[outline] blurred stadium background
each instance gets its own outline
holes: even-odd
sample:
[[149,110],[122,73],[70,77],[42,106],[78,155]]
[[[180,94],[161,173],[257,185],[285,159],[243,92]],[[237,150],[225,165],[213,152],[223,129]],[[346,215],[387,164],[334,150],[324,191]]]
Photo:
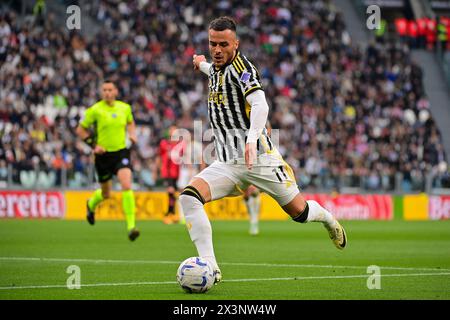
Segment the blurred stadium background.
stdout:
[[[202,1],[114,1],[24,0],[2,2],[0,9],[0,189],[78,190],[92,189],[95,184],[95,172],[89,150],[75,135],[74,130],[85,108],[99,99],[99,85],[104,77],[118,81],[121,99],[132,104],[138,129],[139,144],[133,155],[135,190],[157,190],[162,187],[156,162],[159,143],[171,123],[192,131],[194,120],[201,120],[206,130],[208,124],[205,100],[206,84],[200,76],[192,72],[191,57],[194,52],[207,52],[207,24],[212,17],[229,13],[239,22],[242,51],[258,62],[271,109],[270,120],[272,127],[281,131],[279,148],[286,160],[294,169],[299,186],[307,192],[370,193],[404,194],[409,193],[450,194],[450,179],[448,157],[450,150],[449,63],[449,3],[445,1],[276,1],[219,1],[205,8]],[[70,30],[66,27],[67,7],[73,3],[81,8],[81,30]],[[377,4],[382,12],[380,29],[370,30],[366,27],[366,7]]]
[[[450,2],[427,0],[343,0],[295,1],[222,0],[208,3],[200,0],[132,0],[128,1],[112,0],[2,0],[0,4],[0,216],[7,218],[48,217],[85,219],[85,201],[96,184],[93,162],[89,149],[75,136],[75,129],[84,110],[99,99],[99,86],[104,78],[110,78],[118,83],[121,100],[131,103],[138,129],[138,143],[133,152],[134,187],[137,192],[137,219],[161,219],[165,211],[166,197],[157,166],[158,146],[170,124],[193,130],[194,120],[201,120],[205,130],[208,126],[206,99],[207,81],[192,70],[192,54],[208,52],[207,25],[213,17],[228,14],[238,21],[241,51],[255,61],[261,75],[270,107],[269,119],[273,128],[281,131],[279,149],[296,174],[298,184],[307,195],[332,208],[341,219],[438,220],[450,218]],[[208,214],[217,219],[247,219],[245,205],[234,198],[209,205]],[[68,30],[66,25],[68,5],[78,5],[81,9],[81,30]],[[288,219],[267,196],[262,203],[262,219]],[[381,10],[381,29],[368,30],[366,8],[377,4]],[[122,219],[119,202],[111,201],[100,209],[99,219]],[[448,228],[440,224],[437,234],[448,240]],[[448,254],[448,246],[435,246],[440,258]],[[420,229],[424,238],[434,233],[431,228]],[[376,229],[384,236],[387,226],[377,225]],[[4,223],[2,233],[13,235]],[[434,265],[447,265],[437,257]],[[12,255],[16,253],[12,246],[8,252]]]
[[[368,192],[448,192],[450,187],[448,156],[450,149],[450,112],[447,87],[443,79],[450,59],[448,40],[449,21],[445,19],[447,41],[438,41],[438,28],[417,31],[419,18],[428,17],[430,21],[449,16],[450,6],[446,1],[320,1],[315,2],[285,1],[220,1],[203,9],[203,1],[62,1],[2,1],[0,27],[0,81],[0,184],[0,188],[78,189],[91,188],[95,182],[93,164],[87,150],[73,132],[84,109],[99,99],[99,83],[106,77],[118,80],[122,99],[132,104],[139,131],[139,141],[134,161],[136,187],[145,190],[160,187],[154,159],[158,154],[157,148],[166,128],[173,123],[192,130],[194,120],[199,119],[206,125],[205,82],[191,71],[191,57],[194,52],[207,52],[207,24],[211,17],[226,13],[234,16],[240,25],[241,49],[258,63],[271,106],[270,120],[273,127],[282,130],[280,150],[295,171],[299,184],[304,190]],[[365,7],[379,3],[382,12],[383,30],[368,30],[365,26]],[[71,4],[79,4],[82,14],[82,30],[69,31],[66,27],[66,7]]]

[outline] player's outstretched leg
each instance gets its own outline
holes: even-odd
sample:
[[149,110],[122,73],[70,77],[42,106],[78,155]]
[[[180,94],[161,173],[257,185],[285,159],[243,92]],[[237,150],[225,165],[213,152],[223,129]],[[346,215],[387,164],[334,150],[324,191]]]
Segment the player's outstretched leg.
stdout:
[[97,189],[94,193],[92,197],[87,201],[87,213],[86,217],[88,222],[91,226],[95,224],[95,210],[97,206],[103,199],[102,191],[101,189]]
[[338,249],[344,249],[347,243],[347,238],[345,230],[339,222],[334,217],[329,211],[324,208],[317,202],[313,200],[308,200],[307,204],[309,208],[309,213],[307,221],[313,221],[322,222],[328,231],[330,238]]
[[[345,230],[329,211],[322,207],[318,202],[311,200],[305,201],[302,195],[298,194],[289,204],[283,207],[286,212],[290,214],[294,221],[302,223],[311,222],[321,222],[327,230],[331,239],[336,247],[341,250],[345,248],[347,244],[347,238]],[[302,210],[296,214],[293,213],[294,208],[300,205],[304,205]]]
[[110,191],[112,187],[112,181],[109,179],[105,181],[100,181],[100,184],[101,188],[96,190],[93,195],[87,202],[87,213],[86,217],[89,224],[94,225],[95,223],[95,211],[98,205],[104,200],[108,199],[110,196]]
[[186,224],[190,237],[197,249],[199,256],[209,260],[213,265],[215,277],[215,284],[221,281],[222,275],[217,263],[214,252],[212,238],[212,230],[210,222],[204,208],[205,200],[199,191],[193,186],[189,185],[184,189],[179,198],[179,201],[182,207],[185,216]]

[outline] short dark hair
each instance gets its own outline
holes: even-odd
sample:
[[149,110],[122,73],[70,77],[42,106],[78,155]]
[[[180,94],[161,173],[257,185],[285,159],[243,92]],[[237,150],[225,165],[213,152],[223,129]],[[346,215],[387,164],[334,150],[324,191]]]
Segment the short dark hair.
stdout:
[[236,22],[231,17],[227,16],[223,16],[218,18],[217,18],[210,22],[209,26],[209,30],[210,29],[217,31],[231,30],[236,33]]
[[115,88],[116,87],[117,89],[117,86],[115,82],[113,80],[109,79],[105,79],[102,84],[113,84]]

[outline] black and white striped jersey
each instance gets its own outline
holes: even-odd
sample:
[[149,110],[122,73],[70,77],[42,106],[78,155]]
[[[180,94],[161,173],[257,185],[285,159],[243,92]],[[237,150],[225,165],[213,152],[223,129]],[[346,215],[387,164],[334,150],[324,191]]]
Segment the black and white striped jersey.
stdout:
[[[238,51],[232,61],[218,69],[211,65],[209,72],[209,81],[208,112],[211,125],[213,131],[216,155],[219,161],[224,162],[231,162],[234,160],[244,158],[246,138],[250,127],[250,119],[251,107],[245,99],[248,95],[257,90],[262,90],[261,80],[258,72],[254,65],[243,55]],[[274,146],[265,128],[257,142],[257,150],[258,156],[274,149]]]

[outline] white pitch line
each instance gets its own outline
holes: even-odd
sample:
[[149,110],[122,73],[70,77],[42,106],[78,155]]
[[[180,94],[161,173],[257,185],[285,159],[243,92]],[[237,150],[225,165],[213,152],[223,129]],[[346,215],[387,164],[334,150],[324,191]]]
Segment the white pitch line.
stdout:
[[[374,275],[367,274],[362,275],[332,276],[322,276],[300,277],[277,278],[257,279],[237,279],[223,280],[223,282],[244,282],[265,281],[276,281],[281,280],[279,281],[288,280],[312,280],[331,279],[335,279],[358,278],[367,278]],[[406,274],[380,274],[380,277],[406,277],[413,276],[411,277],[418,276],[443,276],[450,275],[447,271],[446,273],[420,273],[412,274],[414,273]]]
[[[177,284],[177,282],[175,281],[164,281],[162,282],[141,282],[119,283],[108,283],[86,284],[80,284],[80,288],[83,287],[91,287],[112,286],[125,286],[148,285],[156,285],[173,284]],[[68,288],[67,285],[44,285],[40,286],[36,285],[37,286],[16,286],[4,287],[0,287],[0,290],[27,289],[35,289],[58,288]]]
[[[333,269],[335,268],[346,269],[367,269],[368,266],[355,266],[333,265],[326,265],[304,264],[281,264],[259,263],[228,263],[219,263],[226,265],[226,264],[239,266],[248,266],[271,267],[283,267],[306,268],[329,268]],[[450,271],[450,269],[436,268],[431,268],[421,267],[417,268],[413,267],[401,267],[383,266],[379,265],[380,269],[397,270],[423,271]]]
[[[340,279],[362,278],[366,278],[370,275],[365,274],[363,275],[331,276],[322,276],[300,277],[273,278],[247,279],[233,279],[223,280],[224,283],[231,282],[250,282],[273,281],[283,281],[306,280]],[[177,281],[163,281],[161,282],[140,282],[118,283],[108,283],[86,284],[80,284],[80,288],[85,287],[119,286],[161,285],[172,284],[177,284]],[[61,288],[67,288],[66,285],[39,285],[34,286],[20,286],[0,287],[0,290],[34,289]],[[438,276],[450,276],[450,273],[418,273],[416,274],[380,274],[380,277],[395,277]]]
[[[153,260],[116,260],[94,259],[59,258],[47,258],[25,257],[0,257],[0,261],[24,261],[47,262],[78,262],[100,264],[104,263],[109,264],[115,263],[122,264],[173,264],[177,265],[181,262],[177,261]],[[334,265],[297,264],[284,264],[262,263],[229,262],[220,262],[221,265],[241,266],[262,267],[276,267],[299,268],[328,268],[335,269],[333,268],[348,269],[367,269],[367,266],[356,266]],[[383,266],[379,265],[380,269],[393,270],[427,271],[450,271],[450,269],[444,268],[416,267],[405,267]]]
[[61,258],[46,258],[24,257],[0,257],[0,261],[24,261],[47,262],[82,262],[86,263],[103,264],[101,263],[107,264],[111,263],[126,264],[173,264],[180,263],[175,261],[166,261],[160,260],[156,261],[148,260],[119,260],[97,259]]

